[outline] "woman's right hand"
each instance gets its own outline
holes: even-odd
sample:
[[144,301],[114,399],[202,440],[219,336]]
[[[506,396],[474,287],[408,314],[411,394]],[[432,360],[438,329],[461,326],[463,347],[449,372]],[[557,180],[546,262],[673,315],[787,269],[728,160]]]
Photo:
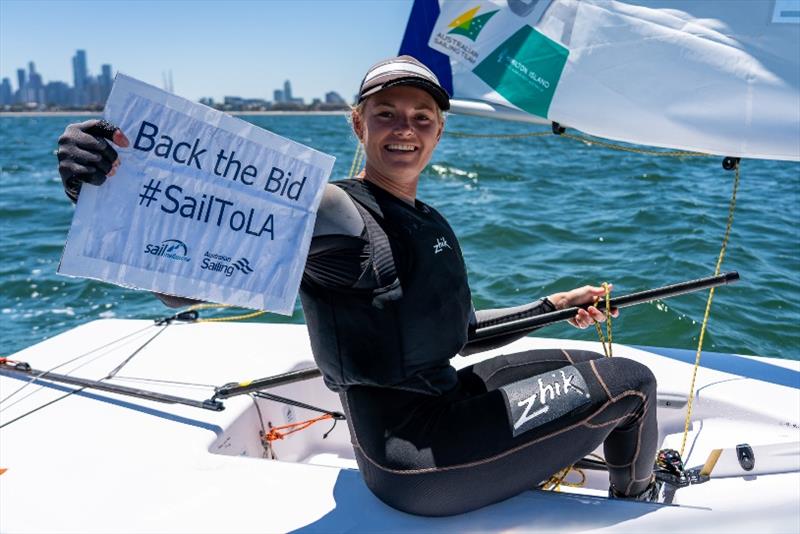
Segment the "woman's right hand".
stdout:
[[119,128],[104,120],[93,120],[69,125],[58,139],[58,149],[56,153],[59,161],[59,171],[66,194],[73,202],[77,201],[83,183],[101,185],[108,176],[113,176],[120,163],[117,153],[108,140],[120,147],[129,147],[129,141]]

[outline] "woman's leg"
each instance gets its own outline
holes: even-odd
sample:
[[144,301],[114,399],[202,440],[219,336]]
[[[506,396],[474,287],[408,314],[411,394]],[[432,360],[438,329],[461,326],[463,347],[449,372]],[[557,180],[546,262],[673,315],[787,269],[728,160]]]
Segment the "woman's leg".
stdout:
[[471,510],[512,496],[527,489],[531,489],[557,471],[573,464],[604,442],[611,481],[617,491],[631,496],[644,490],[649,482],[656,450],[655,379],[645,366],[623,358],[600,358],[588,353],[570,353],[574,366],[566,356],[556,357],[552,350],[508,356],[496,362],[477,365],[459,375],[464,378],[461,389],[436,398],[379,388],[351,388],[342,398],[348,412],[357,459],[367,484],[379,498],[399,509],[423,515],[447,515]]

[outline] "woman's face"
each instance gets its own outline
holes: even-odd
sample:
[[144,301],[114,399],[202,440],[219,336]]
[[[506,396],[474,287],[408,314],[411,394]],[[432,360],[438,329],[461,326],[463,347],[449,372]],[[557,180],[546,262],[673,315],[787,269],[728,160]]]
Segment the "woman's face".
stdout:
[[419,175],[429,161],[442,133],[443,125],[436,102],[428,92],[411,86],[398,86],[383,90],[367,99],[361,115],[354,115],[354,130],[364,145],[366,156],[366,171],[368,175],[379,175],[387,180],[403,182],[418,179]]

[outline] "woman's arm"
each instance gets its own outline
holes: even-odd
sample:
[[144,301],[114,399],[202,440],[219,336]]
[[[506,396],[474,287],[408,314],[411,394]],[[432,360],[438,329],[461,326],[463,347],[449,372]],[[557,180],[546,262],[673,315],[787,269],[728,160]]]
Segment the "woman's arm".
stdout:
[[[80,123],[70,124],[59,138],[57,154],[59,163],[59,171],[66,196],[75,203],[84,184],[101,185],[108,177],[112,177],[121,161],[111,144],[123,147],[129,146],[129,141],[118,127],[104,120],[91,120]],[[332,278],[339,282],[341,278],[357,277],[358,273],[336,273],[324,260],[329,249],[341,246],[338,241],[359,237],[364,227],[363,221],[349,196],[341,189],[328,183],[318,210],[309,257],[314,272],[323,274],[322,278]],[[198,304],[202,301],[154,292],[153,294],[168,307],[177,308]]]
[[[531,332],[515,333],[481,340],[474,337],[477,330],[483,327],[506,323],[511,321],[543,314],[569,307],[583,305],[594,302],[605,294],[605,288],[586,285],[567,292],[556,293],[525,305],[507,308],[480,310],[474,312],[469,328],[469,340],[458,354],[465,356],[504,346],[525,336]],[[605,321],[605,314],[593,305],[586,309],[580,309],[576,315],[568,321],[571,325],[583,329],[595,323]],[[612,309],[612,317],[618,316],[618,310]]]

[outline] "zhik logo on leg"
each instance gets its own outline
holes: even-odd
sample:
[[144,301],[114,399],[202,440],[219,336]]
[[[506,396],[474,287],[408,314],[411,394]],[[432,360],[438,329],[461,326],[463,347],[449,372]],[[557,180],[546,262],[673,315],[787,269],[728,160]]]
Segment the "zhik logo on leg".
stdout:
[[510,424],[514,438],[524,432],[560,417],[589,402],[591,398],[585,381],[579,371],[573,365],[518,381],[500,388],[506,401]]

